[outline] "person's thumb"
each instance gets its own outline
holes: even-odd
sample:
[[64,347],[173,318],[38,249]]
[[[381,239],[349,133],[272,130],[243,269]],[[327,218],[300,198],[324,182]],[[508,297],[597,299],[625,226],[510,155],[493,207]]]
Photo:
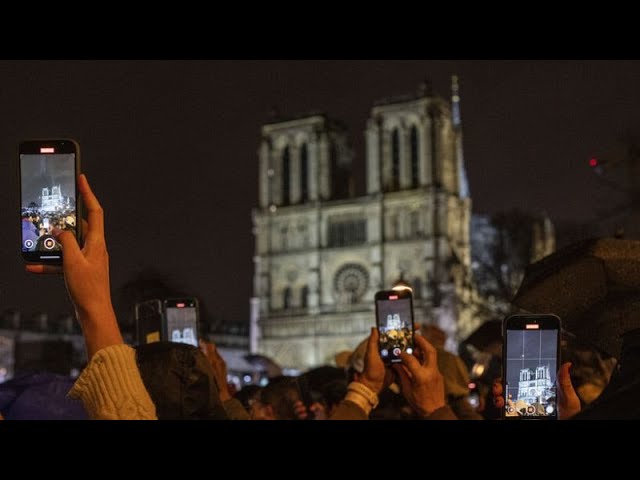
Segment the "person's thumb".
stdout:
[[560,387],[560,390],[563,394],[569,392],[569,389],[574,390],[572,385],[569,371],[572,364],[569,362],[565,362],[567,363],[562,364],[558,373],[558,383]]
[[369,338],[368,338],[366,354],[368,359],[372,359],[377,354],[378,348],[378,344],[379,336],[378,331],[376,327],[372,327]]
[[558,388],[558,398],[559,418],[564,419],[571,417],[580,411],[580,401],[572,384],[569,370],[572,364],[568,362],[563,364],[558,372],[557,380]]
[[58,242],[62,245],[63,253],[63,263],[66,264],[70,262],[73,263],[83,256],[75,236],[69,231],[54,229],[52,232]]

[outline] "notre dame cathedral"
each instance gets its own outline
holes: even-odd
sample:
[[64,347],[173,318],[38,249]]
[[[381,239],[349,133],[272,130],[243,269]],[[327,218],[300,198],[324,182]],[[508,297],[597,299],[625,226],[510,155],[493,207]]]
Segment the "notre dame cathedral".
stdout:
[[339,122],[323,114],[273,121],[262,126],[262,139],[259,151],[259,207],[253,211],[255,246],[254,296],[252,303],[253,350],[275,359],[281,366],[302,369],[332,362],[336,352],[353,349],[364,339],[375,324],[374,292],[392,287],[399,279],[410,284],[414,292],[415,324],[434,323],[447,332],[451,350],[484,320],[479,313],[482,300],[474,289],[471,272],[470,233],[471,203],[463,159],[462,132],[457,79],[453,76],[451,102],[433,94],[425,83],[415,95],[381,101],[373,106],[366,127],[366,196],[352,196],[352,153],[345,128]]

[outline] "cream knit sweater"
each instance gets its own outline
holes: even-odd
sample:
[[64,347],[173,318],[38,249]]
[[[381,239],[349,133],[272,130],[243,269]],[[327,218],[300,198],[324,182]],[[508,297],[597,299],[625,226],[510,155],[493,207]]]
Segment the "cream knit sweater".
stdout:
[[157,419],[155,407],[144,385],[136,363],[135,350],[127,345],[121,344],[107,347],[97,352],[93,357],[70,391],[68,396],[81,400],[91,419],[118,420],[153,420]]

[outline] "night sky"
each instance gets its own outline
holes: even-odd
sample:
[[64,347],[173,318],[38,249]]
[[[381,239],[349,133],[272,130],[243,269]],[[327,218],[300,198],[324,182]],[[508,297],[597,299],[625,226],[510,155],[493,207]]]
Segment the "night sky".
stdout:
[[105,210],[107,241],[111,260],[112,290],[117,297],[119,287],[147,265],[171,277],[177,285],[199,297],[215,320],[247,322],[252,284],[253,237],[250,210],[258,204],[258,146],[261,125],[275,105],[283,116],[322,110],[348,124],[356,154],[355,163],[358,192],[364,192],[364,130],[370,109],[376,99],[415,91],[423,78],[431,78],[436,92],[449,98],[450,74],[460,75],[465,157],[475,212],[490,213],[515,207],[548,213],[554,222],[587,222],[595,219],[597,209],[613,201],[608,192],[588,166],[588,158],[617,153],[621,136],[640,125],[640,61],[306,61],[0,61],[0,156],[3,160],[0,181],[0,222],[6,227],[0,231],[0,309],[17,308],[28,314],[41,310],[54,315],[71,311],[62,278],[34,276],[25,274],[19,252],[19,204],[17,182],[17,144],[25,138],[72,137],[81,144],[83,168]]
[[514,388],[517,395],[520,372],[522,368],[528,368],[534,370],[540,366],[549,366],[549,371],[552,383],[555,383],[557,367],[557,350],[558,332],[555,330],[538,330],[534,331],[520,330],[509,330],[507,333],[507,382],[510,388]]

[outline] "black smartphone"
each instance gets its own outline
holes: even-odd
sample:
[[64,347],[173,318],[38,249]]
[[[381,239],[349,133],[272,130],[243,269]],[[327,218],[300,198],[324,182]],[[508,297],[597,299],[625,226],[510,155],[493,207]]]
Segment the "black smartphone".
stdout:
[[199,323],[199,308],[197,298],[180,298],[178,299],[168,299],[164,301],[164,326],[163,331],[164,340],[173,342],[189,344],[198,347],[199,345],[199,337],[198,333]]
[[414,348],[414,322],[412,296],[411,290],[407,289],[380,291],[375,294],[375,300],[377,327],[379,332],[379,349],[382,359],[387,363],[396,363],[401,361],[400,352],[405,352],[412,355]]
[[77,142],[70,139],[59,139],[55,140],[33,140],[21,142],[19,146],[19,157],[21,233],[21,251],[23,260],[28,263],[61,265],[63,252],[61,246],[53,234],[54,229],[70,231],[75,234],[79,244],[82,248],[82,204],[77,191],[77,177],[80,172],[80,150]]
[[504,419],[558,419],[556,377],[560,362],[560,335],[561,323],[558,316],[550,314],[540,315],[514,315],[506,318],[503,323],[504,347],[504,357],[503,380],[505,400]]
[[135,308],[135,315],[137,344],[140,345],[157,342],[161,341],[161,335],[163,323],[163,306],[160,300],[155,299],[136,303]]

